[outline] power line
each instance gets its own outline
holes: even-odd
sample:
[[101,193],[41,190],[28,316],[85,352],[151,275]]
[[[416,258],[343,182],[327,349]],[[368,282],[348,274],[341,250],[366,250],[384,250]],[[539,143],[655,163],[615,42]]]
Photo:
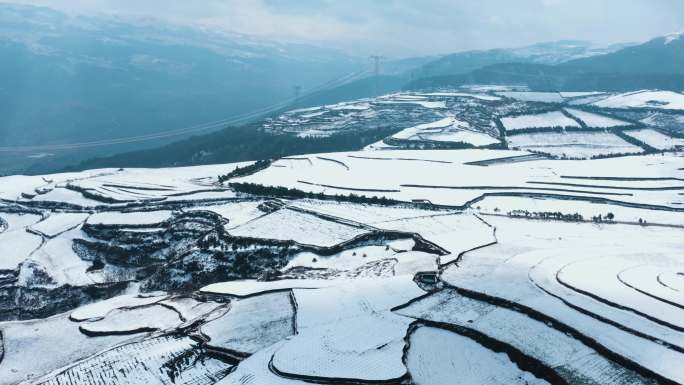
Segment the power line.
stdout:
[[374,73],[375,91],[374,96],[378,96],[380,94],[379,89],[379,84],[380,66],[380,62],[383,58],[382,56],[378,55],[371,55],[370,58],[373,59],[374,63]]

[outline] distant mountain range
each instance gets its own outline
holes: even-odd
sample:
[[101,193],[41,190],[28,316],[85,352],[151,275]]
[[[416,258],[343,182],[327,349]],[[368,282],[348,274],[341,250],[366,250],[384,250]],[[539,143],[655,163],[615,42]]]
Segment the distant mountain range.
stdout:
[[434,76],[423,77],[405,85],[407,89],[437,88],[469,84],[515,84],[524,85],[536,90],[581,91],[588,90],[611,91],[624,91],[645,88],[654,88],[681,91],[684,87],[684,40],[682,32],[653,39],[643,44],[627,46],[611,52],[568,60],[557,63],[544,63],[537,60],[511,60],[488,64],[469,71],[445,73]]
[[[0,173],[47,172],[78,163],[86,159],[161,146],[196,135],[242,124],[267,113],[356,99],[404,90],[438,89],[469,84],[521,84],[535,90],[592,90],[621,91],[641,88],[684,89],[684,40],[680,33],[658,38],[642,44],[627,44],[598,47],[583,41],[562,41],[542,43],[520,48],[461,52],[439,57],[421,57],[382,61],[380,78],[373,77],[369,58],[354,56],[331,49],[295,44],[270,42],[244,35],[166,25],[157,21],[67,15],[47,8],[0,4],[0,99]],[[295,85],[302,87],[302,97],[293,101]],[[15,146],[32,146],[31,151],[13,152]],[[231,140],[227,133],[212,137]]]
[[[244,35],[166,25],[159,22],[87,16],[72,16],[45,8],[0,3],[0,138],[0,146],[37,145],[96,141],[158,133],[235,116],[286,101],[294,96],[294,85],[300,85],[304,93],[322,84],[341,84],[368,69],[370,60],[352,56],[335,50],[303,45],[268,42]],[[106,151],[120,151],[137,147],[129,144],[111,148],[99,148],[91,152],[91,156]],[[159,145],[153,141],[142,145]]]
[[510,63],[519,63],[548,65],[615,52],[633,44],[616,44],[605,47],[597,47],[588,41],[564,41],[547,42],[519,48],[482,50],[461,52],[439,57],[423,57],[383,63],[381,77],[377,80],[370,77],[364,78],[333,88],[314,93],[298,101],[295,105],[301,107],[332,103],[402,90],[418,89],[442,82],[445,77],[448,82],[452,76],[460,78],[473,72],[489,66]]
[[604,47],[598,47],[587,41],[558,41],[541,43],[521,48],[484,50],[485,51],[470,51],[448,55],[424,65],[414,71],[414,77],[420,78],[463,74],[491,65],[506,63],[517,63],[522,62],[527,63],[553,65],[573,60],[611,53],[631,45],[628,44],[617,44]]

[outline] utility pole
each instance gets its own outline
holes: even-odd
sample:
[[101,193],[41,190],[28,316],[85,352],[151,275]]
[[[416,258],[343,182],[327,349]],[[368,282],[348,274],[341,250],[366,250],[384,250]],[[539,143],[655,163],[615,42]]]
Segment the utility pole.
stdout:
[[380,62],[383,58],[382,56],[378,55],[371,55],[370,58],[373,59],[374,63],[374,67],[375,87],[375,96],[377,96],[380,94],[379,87],[380,64]]

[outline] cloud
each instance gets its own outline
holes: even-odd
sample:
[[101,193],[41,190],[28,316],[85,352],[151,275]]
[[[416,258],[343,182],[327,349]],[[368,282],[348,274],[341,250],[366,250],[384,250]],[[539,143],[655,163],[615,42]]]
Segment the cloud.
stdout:
[[15,0],[19,2],[47,6],[70,12],[85,13],[101,13],[140,17],[153,17],[177,23],[198,25],[282,40],[291,40],[331,46],[365,54],[376,52],[392,56],[404,56],[452,52],[460,50],[520,46],[542,41],[569,39],[591,40],[603,44],[630,41],[641,41],[679,29],[684,26],[684,1],[676,0],[437,0],[208,0],[200,1],[172,0]]

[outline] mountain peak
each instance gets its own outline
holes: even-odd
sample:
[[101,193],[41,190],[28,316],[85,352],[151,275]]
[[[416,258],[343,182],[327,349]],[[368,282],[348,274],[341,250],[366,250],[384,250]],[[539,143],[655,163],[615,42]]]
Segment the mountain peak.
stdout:
[[684,29],[681,30],[664,36],[665,42],[666,45],[672,43],[673,41],[677,40],[683,36],[684,34]]

